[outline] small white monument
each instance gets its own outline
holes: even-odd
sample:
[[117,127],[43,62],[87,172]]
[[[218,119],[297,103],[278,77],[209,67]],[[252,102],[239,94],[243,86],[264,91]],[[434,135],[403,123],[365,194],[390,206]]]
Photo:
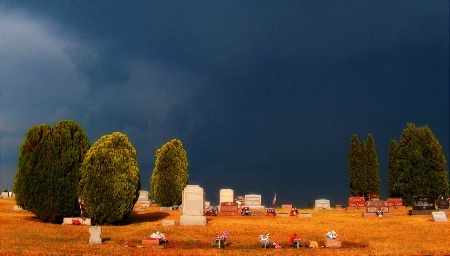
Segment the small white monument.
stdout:
[[324,199],[317,199],[319,200],[315,200],[315,209],[328,209],[332,208],[330,206],[330,200]]
[[221,204],[223,203],[234,202],[234,191],[231,189],[221,189],[220,192],[220,196],[219,203]]

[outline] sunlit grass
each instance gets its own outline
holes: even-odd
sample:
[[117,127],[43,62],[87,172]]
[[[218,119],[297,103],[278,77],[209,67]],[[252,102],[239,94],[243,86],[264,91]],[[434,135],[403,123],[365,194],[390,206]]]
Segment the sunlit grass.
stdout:
[[[301,213],[312,212],[312,218],[250,216],[252,217],[208,217],[208,226],[179,226],[178,221],[181,213],[177,211],[160,212],[158,207],[151,207],[142,212],[133,212],[125,224],[118,226],[103,226],[103,245],[89,245],[89,226],[77,226],[42,223],[29,212],[13,212],[14,199],[0,199],[0,255],[36,255],[40,254],[65,255],[233,255],[403,255],[450,255],[450,222],[431,222],[431,216],[407,216],[408,208],[393,210],[391,217],[376,218],[362,217],[362,211],[332,210],[318,210],[300,209]],[[339,249],[321,248],[307,248],[293,249],[288,247],[289,238],[294,232],[306,243],[312,239],[323,245],[326,232],[334,229],[343,243],[343,247]],[[148,237],[155,231],[166,233],[169,243],[166,247],[156,246],[145,248],[140,247],[142,238]],[[226,249],[211,248],[211,241],[213,233],[229,231],[229,245]],[[265,234],[271,232],[271,240],[281,244],[283,249],[261,249],[258,240],[260,234]],[[176,226],[161,226],[164,219],[177,221]]]

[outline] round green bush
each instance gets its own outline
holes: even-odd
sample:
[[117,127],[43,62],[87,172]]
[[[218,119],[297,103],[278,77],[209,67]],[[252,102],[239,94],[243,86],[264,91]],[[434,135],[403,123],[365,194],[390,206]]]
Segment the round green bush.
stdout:
[[101,224],[118,222],[126,219],[132,210],[139,196],[140,184],[140,177],[136,155],[136,151],[129,141],[126,135],[119,132],[115,132],[110,135],[102,136],[89,150],[80,168],[81,174],[80,189],[82,198],[87,215],[92,218],[94,222]]
[[13,190],[15,194],[16,203],[23,208],[34,213],[40,219],[45,222],[61,223],[64,217],[75,216],[80,216],[80,211],[78,200],[78,186],[80,179],[80,175],[79,168],[88,149],[90,144],[85,133],[80,125],[68,120],[64,120],[53,126],[43,124],[34,126],[29,129],[25,139],[20,148],[18,169],[15,178],[14,186]]

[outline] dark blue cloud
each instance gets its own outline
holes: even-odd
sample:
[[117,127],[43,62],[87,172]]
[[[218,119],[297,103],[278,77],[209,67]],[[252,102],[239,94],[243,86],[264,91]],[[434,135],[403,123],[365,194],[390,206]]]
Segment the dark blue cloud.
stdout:
[[[65,51],[67,58],[77,71],[81,82],[88,89],[79,94],[71,104],[62,104],[67,98],[57,98],[58,106],[50,104],[44,109],[43,122],[56,121],[51,110],[60,107],[58,118],[70,118],[82,124],[92,142],[105,134],[118,130],[126,133],[138,151],[143,187],[148,189],[156,149],[173,138],[181,139],[188,153],[190,182],[205,186],[208,199],[216,203],[219,191],[223,187],[233,188],[236,194],[261,193],[267,205],[276,191],[281,202],[302,205],[319,198],[329,198],[334,203],[344,204],[349,195],[347,159],[351,135],[355,133],[364,141],[371,132],[375,137],[382,181],[382,194],[387,197],[387,153],[390,140],[398,140],[408,121],[419,125],[429,125],[444,148],[444,152],[449,160],[449,76],[448,1],[442,1],[363,1],[291,1],[276,2],[242,1],[211,2],[207,1],[166,1],[162,2],[84,1],[2,1],[0,14],[14,16],[19,10],[36,23],[43,24],[52,36],[71,42]],[[31,123],[22,121],[17,124],[22,133],[10,131],[18,141]],[[11,147],[2,150],[2,163],[11,162]],[[49,62],[48,66],[57,71],[62,62]],[[3,106],[16,110],[3,100]],[[39,101],[48,102],[48,98],[38,97]],[[27,103],[20,107],[28,113]]]

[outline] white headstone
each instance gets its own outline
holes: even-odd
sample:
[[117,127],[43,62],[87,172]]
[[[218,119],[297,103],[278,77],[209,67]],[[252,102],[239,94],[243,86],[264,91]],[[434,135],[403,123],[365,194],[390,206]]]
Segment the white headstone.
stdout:
[[136,204],[138,204],[142,207],[149,207],[151,203],[149,199],[149,192],[145,190],[140,190],[139,192],[139,196],[137,201]]
[[102,230],[100,226],[91,226],[89,229],[90,236],[89,243],[90,244],[102,244]]
[[245,195],[244,200],[244,205],[247,206],[261,206],[261,195],[251,194],[247,195]]
[[234,202],[234,191],[231,189],[221,189],[220,192],[220,203]]
[[206,218],[204,215],[204,189],[197,185],[187,185],[183,191],[182,198],[182,215],[180,218],[180,225],[206,225]]
[[443,211],[433,211],[432,214],[432,220],[436,222],[447,222],[448,220],[448,219],[445,212]]
[[315,200],[315,209],[328,209],[332,208],[330,206],[330,200],[324,199],[317,199],[319,200]]

